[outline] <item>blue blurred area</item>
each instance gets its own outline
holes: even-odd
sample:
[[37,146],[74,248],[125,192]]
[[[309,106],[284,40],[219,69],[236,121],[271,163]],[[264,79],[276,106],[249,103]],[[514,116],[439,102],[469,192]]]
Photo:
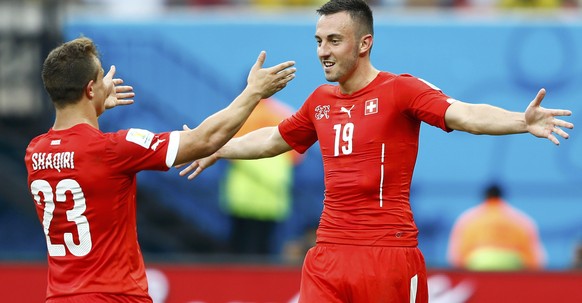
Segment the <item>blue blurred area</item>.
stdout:
[[[64,36],[67,40],[83,35],[91,37],[100,48],[104,69],[115,63],[120,77],[133,86],[137,94],[135,105],[108,112],[99,120],[104,131],[133,127],[144,128],[154,131],[181,129],[182,125],[196,126],[206,117],[227,105],[241,90],[241,81],[261,50],[267,50],[267,66],[286,60],[295,60],[298,71],[296,79],[276,96],[297,109],[313,89],[325,82],[317,57],[314,35],[316,16],[313,11],[304,14],[270,15],[186,14],[127,21],[105,16],[83,16],[67,20],[64,25]],[[376,18],[375,38],[372,56],[375,67],[396,73],[410,73],[429,81],[454,98],[468,102],[493,104],[521,112],[543,86],[549,91],[542,106],[550,108],[569,108],[575,113],[568,120],[580,126],[582,67],[582,22],[575,20],[548,19],[529,17],[483,18],[471,21],[461,16],[405,17],[379,12]],[[572,138],[558,147],[547,141],[523,135],[501,137],[477,136],[456,132],[448,134],[424,124],[421,133],[421,145],[413,183],[412,204],[420,233],[420,245],[430,267],[447,267],[445,256],[449,232],[456,217],[464,210],[480,202],[483,188],[494,180],[503,185],[509,202],[531,215],[538,224],[548,255],[548,269],[562,269],[570,266],[575,245],[582,230],[582,143],[579,130],[570,131]],[[226,240],[229,221],[220,213],[218,184],[224,171],[223,163],[211,168],[193,182],[179,177],[176,168],[167,173],[146,172],[139,174],[139,184],[168,206],[175,209],[198,229],[215,239]],[[281,228],[277,248],[287,239],[301,234],[305,228],[317,222],[322,206],[323,176],[318,146],[313,146],[296,172],[294,213]]]

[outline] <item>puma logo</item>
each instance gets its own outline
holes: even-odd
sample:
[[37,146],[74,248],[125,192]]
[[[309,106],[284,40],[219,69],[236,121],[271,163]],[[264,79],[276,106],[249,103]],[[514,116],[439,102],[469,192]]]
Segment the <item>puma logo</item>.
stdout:
[[348,109],[344,107],[341,107],[340,112],[345,113],[347,113],[349,118],[351,118],[351,111],[354,107],[356,105],[353,105]]
[[165,139],[157,139],[157,140],[153,145],[152,143],[151,149],[155,151],[160,143],[165,141]]

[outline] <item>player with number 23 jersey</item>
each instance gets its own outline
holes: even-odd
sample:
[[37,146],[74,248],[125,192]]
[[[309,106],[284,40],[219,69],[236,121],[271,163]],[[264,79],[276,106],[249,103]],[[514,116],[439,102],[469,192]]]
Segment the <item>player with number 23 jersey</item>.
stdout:
[[67,130],[52,130],[32,140],[26,151],[25,162],[29,177],[28,182],[46,238],[49,265],[47,301],[72,294],[91,293],[115,294],[116,300],[124,296],[131,302],[141,296],[146,302],[150,301],[148,294],[144,263],[138,243],[136,221],[136,173],[143,170],[168,170],[174,162],[177,153],[179,137],[177,133],[167,133],[155,134],[146,130],[136,129],[123,130],[115,133],[104,133],[87,124],[79,124]]

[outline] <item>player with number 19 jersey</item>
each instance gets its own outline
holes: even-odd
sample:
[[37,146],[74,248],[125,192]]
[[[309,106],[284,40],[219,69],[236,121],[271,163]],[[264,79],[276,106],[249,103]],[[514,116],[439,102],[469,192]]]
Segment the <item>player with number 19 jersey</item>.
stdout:
[[[136,173],[143,170],[168,170],[173,164],[178,151],[179,137],[177,132],[155,134],[146,130],[136,129],[123,130],[115,133],[104,133],[87,124],[79,124],[65,130],[51,130],[33,139],[26,150],[25,161],[28,173],[28,185],[35,203],[39,219],[44,228],[48,252],[49,271],[48,276],[47,302],[66,302],[71,294],[86,294],[99,293],[103,301],[128,302],[151,302],[148,292],[144,265],[137,237],[136,214]],[[95,298],[87,297],[93,303]]]
[[280,123],[279,130],[284,140],[297,151],[304,152],[318,140],[323,160],[325,189],[324,207],[317,232],[317,243],[346,244],[370,246],[393,246],[416,247],[418,230],[414,222],[409,200],[410,186],[417,154],[420,125],[424,122],[447,131],[444,116],[451,99],[431,84],[409,75],[396,75],[381,71],[378,76],[364,88],[350,95],[341,94],[338,86],[322,85],[312,93],[296,114]]

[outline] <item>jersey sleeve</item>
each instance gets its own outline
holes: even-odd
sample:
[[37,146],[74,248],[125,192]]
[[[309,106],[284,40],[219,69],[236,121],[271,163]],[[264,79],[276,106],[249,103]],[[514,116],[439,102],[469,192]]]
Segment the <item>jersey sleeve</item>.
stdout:
[[282,137],[293,149],[302,154],[317,141],[317,134],[314,125],[309,116],[309,100],[313,97],[310,97],[295,114],[283,120],[278,126],[279,131]]
[[406,114],[414,118],[444,130],[451,133],[452,129],[446,127],[445,116],[446,111],[451,104],[448,100],[453,100],[439,89],[439,88],[424,80],[408,75],[402,75],[397,78],[396,87],[396,92],[402,96],[396,100],[402,100],[403,103],[399,105]]
[[174,163],[177,154],[179,143],[179,132],[174,132],[154,133],[147,130],[132,128],[133,129],[123,130],[111,134],[110,140],[114,141],[107,155],[112,165],[117,166],[122,171],[133,173],[145,170],[152,170],[167,171]]

